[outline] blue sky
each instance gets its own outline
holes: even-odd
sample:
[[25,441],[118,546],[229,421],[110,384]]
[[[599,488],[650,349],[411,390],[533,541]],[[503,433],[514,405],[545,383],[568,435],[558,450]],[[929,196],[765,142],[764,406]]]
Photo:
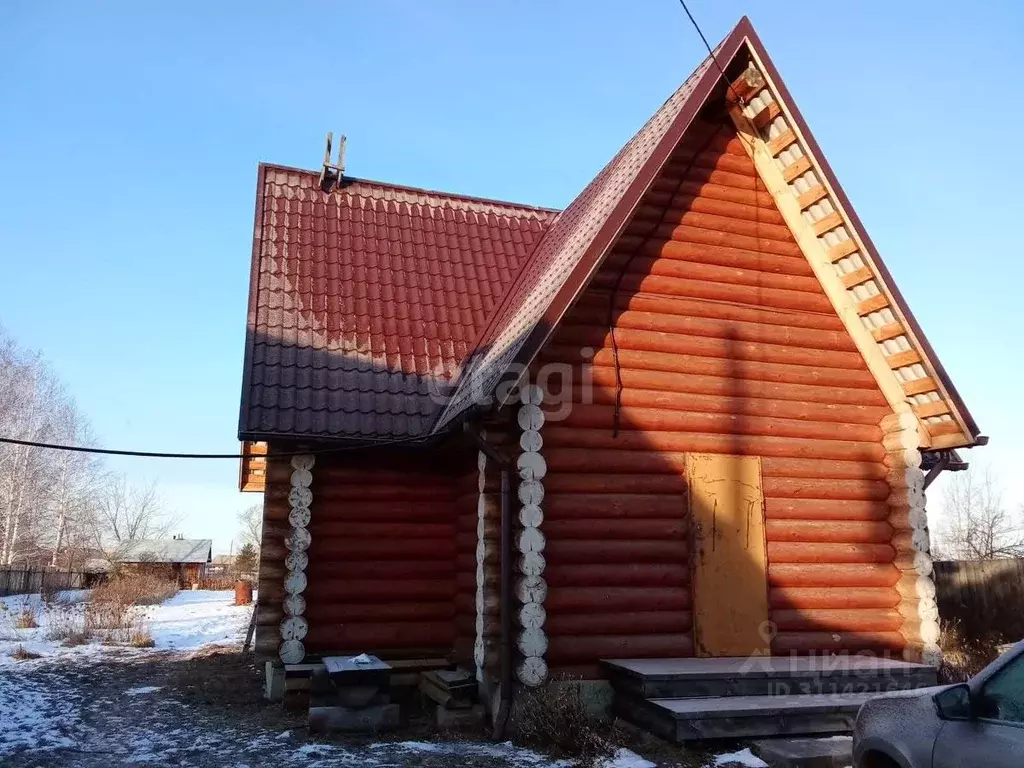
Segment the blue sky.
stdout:
[[[675,0],[503,3],[371,1],[340,3],[42,3],[14,0],[0,23],[0,321],[25,345],[42,350],[74,392],[103,445],[153,450],[232,451],[235,443],[256,168],[259,160],[317,168],[327,129],[348,134],[348,172],[385,181],[563,207],[700,61],[704,49]],[[1016,131],[1024,119],[1014,88],[1024,11],[1015,3],[812,3],[691,0],[691,8],[713,42],[748,13],[906,297],[992,445],[982,455],[997,470],[1013,504],[1024,500],[1023,452],[1016,445],[1024,420],[1014,403],[1019,375],[1020,288],[1024,265],[1019,228],[1024,162]],[[136,480],[156,480],[189,536],[212,535],[225,552],[236,530],[235,512],[259,498],[237,494],[235,462],[114,461]]]

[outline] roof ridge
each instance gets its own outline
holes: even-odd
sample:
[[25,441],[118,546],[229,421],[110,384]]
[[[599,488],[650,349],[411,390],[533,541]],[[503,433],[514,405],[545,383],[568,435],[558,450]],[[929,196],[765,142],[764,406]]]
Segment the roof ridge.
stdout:
[[[345,176],[343,180],[347,183],[360,183],[403,192],[435,196],[469,202],[556,214],[561,213],[560,209],[501,199],[425,188],[361,177]],[[319,171],[265,162],[261,162],[260,166],[270,170],[282,171],[318,177]]]
[[[732,59],[752,26],[745,15],[678,87],[586,185],[567,207],[551,223],[476,340],[448,402],[431,425],[431,433],[436,432],[471,405],[461,402],[459,398],[464,389],[477,390],[490,394],[513,360],[490,360],[490,368],[498,367],[497,379],[486,363],[477,370],[476,361],[491,351],[483,349],[484,343],[506,320],[504,314],[519,286],[530,279],[531,268],[549,243],[559,236],[564,241],[553,246],[556,250],[551,263],[555,263],[560,252],[577,250],[549,296],[529,302],[539,313],[518,337],[511,340],[501,354],[505,356],[514,347],[513,356],[517,356],[526,343],[526,339],[536,333],[549,309],[554,304],[581,263],[592,255],[598,264],[643,193],[667,158],[669,152],[661,152],[668,140],[674,145],[699,111],[720,76],[713,64],[716,54],[727,48],[728,60]],[[614,177],[621,161],[628,161],[632,149],[637,166],[619,173],[620,178]],[[679,102],[678,111],[667,119],[667,124],[658,136],[659,119],[672,109],[675,101]],[[591,221],[581,235],[573,225],[573,217]],[[644,184],[636,184],[656,159],[657,167]],[[642,146],[642,138],[647,131],[656,134],[648,139],[649,147]],[[610,203],[611,207],[605,212],[589,210]],[[481,378],[485,379],[482,387],[472,385]],[[603,195],[610,196],[610,200],[594,199]],[[689,108],[692,102],[700,102],[693,109]]]

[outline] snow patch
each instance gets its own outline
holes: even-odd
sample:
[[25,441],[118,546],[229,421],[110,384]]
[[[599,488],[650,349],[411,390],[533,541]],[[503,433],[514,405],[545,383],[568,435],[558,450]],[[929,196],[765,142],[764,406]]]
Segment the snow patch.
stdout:
[[600,765],[601,768],[656,768],[656,764],[645,759],[628,749],[624,748],[619,748],[613,756],[604,760]]
[[147,622],[158,649],[192,650],[211,645],[237,645],[241,643],[251,615],[252,606],[234,606],[234,591],[182,590],[160,605],[147,609]]
[[[379,742],[369,746],[376,753],[384,753],[393,759],[393,752],[398,752],[443,755],[453,758],[468,758],[483,757],[501,760],[504,764],[518,768],[561,768],[570,764],[566,761],[552,762],[549,758],[527,749],[514,746],[511,742],[496,744],[469,742],[429,742],[408,741],[404,742]],[[615,765],[607,768],[643,768],[640,766],[620,766]]]
[[124,690],[125,695],[130,696],[136,696],[150,694],[162,690],[163,686],[142,686]]
[[716,755],[714,765],[717,766],[729,766],[737,764],[749,768],[768,768],[768,764],[753,754],[749,748],[736,752]]
[[0,747],[0,756],[22,752],[31,753],[44,752],[76,746],[71,736],[80,728],[79,701],[64,690],[40,689],[27,684],[12,674],[0,687]]
[[[241,645],[251,614],[252,606],[234,606],[234,591],[189,590],[180,592],[162,604],[139,609],[155,643],[153,649],[137,649],[119,648],[119,652],[144,655],[155,650],[193,651],[208,647]],[[63,646],[60,641],[46,639],[53,623],[67,624],[69,611],[83,611],[81,604],[90,593],[81,590],[61,593],[62,607],[47,606],[38,595],[22,595],[0,598],[0,668],[19,663],[9,655],[19,646],[48,658],[79,659],[111,651],[95,641],[71,648]],[[39,624],[35,629],[16,629],[13,621],[26,605],[32,610]]]

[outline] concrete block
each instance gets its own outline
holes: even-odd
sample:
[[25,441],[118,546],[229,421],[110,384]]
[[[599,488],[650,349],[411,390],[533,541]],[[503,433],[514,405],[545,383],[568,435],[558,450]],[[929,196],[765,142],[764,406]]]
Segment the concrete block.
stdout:
[[285,670],[283,666],[272,661],[267,661],[265,667],[265,682],[264,697],[270,701],[278,702],[283,700],[285,692]]
[[400,716],[399,705],[392,703],[357,709],[338,706],[311,707],[309,711],[309,733],[351,732],[374,733],[394,729],[399,726]]
[[752,751],[772,768],[844,768],[852,763],[852,737],[835,736],[828,738],[763,739],[755,742],[752,747]]
[[478,704],[469,708],[449,709],[440,706],[436,708],[436,723],[439,728],[448,729],[458,729],[479,728],[484,723],[485,713],[482,705]]
[[[389,699],[388,693],[375,686],[338,686],[336,693],[337,705],[349,708],[362,708],[374,703],[387,703]],[[382,695],[385,701],[378,701]]]

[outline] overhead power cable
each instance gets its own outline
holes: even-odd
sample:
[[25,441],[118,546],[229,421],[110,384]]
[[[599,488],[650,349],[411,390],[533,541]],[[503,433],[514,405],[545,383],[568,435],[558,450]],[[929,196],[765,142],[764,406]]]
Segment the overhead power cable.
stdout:
[[[84,446],[57,444],[11,438],[0,437],[0,443],[73,452],[105,455],[150,458],[208,460],[289,457],[300,455],[335,453],[418,442],[426,438],[417,436],[357,445],[347,445],[335,447],[263,454],[245,453],[220,454],[182,453],[107,449]],[[737,95],[707,39],[684,0],[679,1],[688,18],[700,37],[723,81],[739,104],[743,100]],[[619,428],[619,410],[621,406],[622,385],[618,362],[618,349],[614,348],[617,389],[612,431],[617,435]],[[610,297],[609,310],[609,326],[614,312],[615,299],[624,273],[632,259],[632,255],[621,270]],[[612,342],[615,346],[614,328],[611,327]],[[696,155],[690,162],[691,167]]]
[[271,458],[283,458],[301,455],[340,453],[423,441],[426,437],[416,436],[356,445],[345,445],[333,447],[262,454],[256,453],[209,454],[203,453],[180,453],[107,449],[84,446],[57,444],[4,437],[0,437],[0,443],[73,452],[106,455],[149,458],[182,459],[196,459],[201,460],[216,459]]
[[737,94],[715,54],[707,39],[684,0],[679,0],[689,20],[697,32],[715,66],[718,70],[721,78],[737,103],[742,103],[742,98]]

